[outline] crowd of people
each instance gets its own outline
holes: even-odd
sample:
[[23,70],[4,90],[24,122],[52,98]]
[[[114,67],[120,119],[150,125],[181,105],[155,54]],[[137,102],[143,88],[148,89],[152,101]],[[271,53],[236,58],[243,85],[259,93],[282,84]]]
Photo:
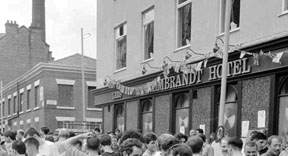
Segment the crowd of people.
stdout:
[[96,128],[92,131],[76,135],[68,129],[61,129],[57,135],[53,135],[47,127],[42,127],[39,131],[32,127],[25,131],[20,129],[16,132],[12,131],[7,131],[1,136],[0,156],[100,156],[98,155],[105,156],[280,156],[288,156],[288,147],[285,146],[286,141],[279,136],[273,135],[267,138],[265,134],[258,131],[251,132],[244,142],[241,138],[235,137],[230,137],[227,135],[221,134],[221,129],[217,131],[216,135],[213,133],[207,136],[204,134],[202,129],[191,130],[189,136],[181,133],[173,135],[169,133],[163,133],[159,135],[152,132],[149,132],[144,134],[139,130],[132,130],[121,132],[118,128],[114,132],[100,133],[100,128]]

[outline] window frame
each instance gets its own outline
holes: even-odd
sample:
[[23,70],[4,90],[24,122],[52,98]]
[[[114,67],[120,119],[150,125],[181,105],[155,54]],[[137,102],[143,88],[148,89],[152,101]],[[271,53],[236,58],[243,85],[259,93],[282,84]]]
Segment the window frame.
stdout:
[[26,101],[27,105],[26,106],[26,110],[30,110],[30,99],[31,93],[31,89],[28,89],[26,95]]
[[[142,45],[143,49],[142,47],[143,60],[142,58],[143,62],[144,62],[148,60],[154,59],[153,58],[150,53],[150,51],[147,55],[148,55],[148,58],[146,58],[146,44],[145,45],[146,40],[146,36],[145,27],[150,24],[153,23],[153,42],[152,40],[153,48],[153,53],[152,51],[153,55],[155,51],[154,47],[155,49],[154,43],[155,39],[154,41],[155,29],[155,10],[154,6],[152,6],[150,7],[144,11],[142,13],[142,37],[143,35],[142,40],[143,40]],[[153,12],[153,18],[150,19],[146,21],[145,19],[146,15],[150,13],[151,12]],[[149,49],[148,47],[147,49]]]
[[[177,51],[184,48],[191,46],[192,32],[191,28],[192,30],[192,0],[187,0],[179,4],[179,0],[176,0],[176,23],[175,21],[176,25],[176,51]],[[191,4],[189,5],[191,5],[191,17],[190,21],[191,19],[190,23],[191,27],[190,25],[190,42],[189,44],[181,45],[180,47],[179,34],[179,10],[187,5]]]
[[[127,22],[124,22],[115,27],[114,32],[115,36],[114,37],[115,51],[114,49],[115,53],[115,72],[118,72],[123,70],[127,68],[127,49],[128,51],[127,46],[128,48],[127,43],[128,39],[127,38]],[[126,38],[126,59],[125,57],[126,61],[126,66],[124,67],[119,67],[118,69],[118,51],[117,44],[118,46],[118,41],[122,40],[125,36]],[[120,29],[123,25],[123,35],[120,35]]]
[[11,111],[11,98],[9,98],[8,101],[7,106],[8,104],[7,108],[8,106],[7,110],[8,108],[7,112],[9,113],[6,115],[10,116],[12,114]]
[[39,85],[38,85],[34,87],[34,108],[35,108],[39,107],[38,103],[39,99],[39,95],[40,89]]
[[[140,120],[139,124],[139,128],[142,130],[143,134],[145,132],[151,132],[155,131],[155,127],[154,114],[155,111],[153,110],[155,109],[154,106],[154,99],[151,97],[147,97],[149,98],[141,99],[140,102],[140,109],[139,113],[140,111],[139,122]],[[152,130],[150,131],[144,131],[143,126],[143,119],[144,115],[146,115],[147,114],[152,114]],[[147,104],[149,104],[144,102],[149,100],[150,101],[150,105],[152,110],[148,109],[150,110],[143,110],[146,105],[147,107]]]
[[[91,90],[93,90],[97,88],[94,86],[87,86],[88,92],[88,97],[87,106],[88,110],[90,108],[95,108],[94,104],[95,98],[93,93],[91,93]],[[88,107],[91,105],[88,105],[92,102],[90,101],[92,98],[93,97],[92,105],[93,104],[92,106],[94,107]]]
[[[192,99],[190,98],[191,94],[191,93],[188,89],[187,91],[183,91],[175,93],[173,93],[172,98],[172,114],[175,114],[172,117],[172,121],[173,121],[172,125],[173,125],[172,131],[173,133],[180,133],[180,130],[177,132],[176,127],[181,128],[176,125],[177,123],[177,111],[181,111],[183,110],[188,111],[188,123],[187,128],[186,126],[187,132],[185,129],[185,134],[189,135],[189,132],[191,125],[190,121],[191,122],[190,118],[191,114],[191,109],[190,104]],[[183,95],[183,93],[186,97],[187,95],[188,105],[189,106],[181,105],[181,107],[178,107],[178,101],[181,95]]]
[[[125,104],[123,103],[119,103],[121,104],[115,104],[114,109],[115,107],[114,112],[114,129],[118,128],[118,124],[117,121],[118,117],[123,117],[124,119],[124,128],[123,128],[125,132],[126,128],[125,115],[126,114],[125,111]],[[122,108],[122,112],[121,110],[122,114],[120,114],[122,115],[118,114],[118,110],[121,106]]]
[[[57,106],[65,108],[65,107],[74,108],[74,102],[73,104],[74,97],[73,99],[74,89],[74,85],[66,84],[57,84],[58,93]],[[71,100],[71,101],[63,103],[61,102],[63,101],[67,101],[68,99],[63,100],[64,99],[60,99],[64,97],[63,95],[67,96],[68,95],[67,93],[67,89],[64,88],[66,92],[64,92],[66,93],[62,95],[60,91],[62,85],[64,87],[69,87],[70,90],[71,88],[71,98],[70,96],[69,100]],[[71,104],[69,105],[65,105],[70,102]],[[67,98],[66,96],[65,98]]]
[[13,113],[13,114],[17,113],[16,106],[17,108],[17,96],[13,96],[13,111],[12,109]]
[[[221,0],[218,2],[220,2],[219,6],[220,5],[219,9],[220,7],[219,14],[219,35],[223,35],[225,30],[225,16],[226,2],[225,5],[223,1],[227,2],[225,1],[227,0]],[[232,29],[231,28],[232,19],[233,13],[233,7],[234,3],[232,4],[232,8],[230,20],[231,21],[230,24],[230,32],[234,32],[240,30],[240,26],[241,20],[240,22],[241,17],[240,19],[241,15],[241,0],[238,1],[240,1],[239,4],[240,2],[239,15],[239,24],[238,28],[236,22],[235,25],[236,23],[236,28]],[[223,10],[224,5],[225,7]]]
[[23,112],[24,98],[23,100],[24,94],[25,93],[20,93],[19,96],[19,103],[20,101],[19,106],[19,112]]

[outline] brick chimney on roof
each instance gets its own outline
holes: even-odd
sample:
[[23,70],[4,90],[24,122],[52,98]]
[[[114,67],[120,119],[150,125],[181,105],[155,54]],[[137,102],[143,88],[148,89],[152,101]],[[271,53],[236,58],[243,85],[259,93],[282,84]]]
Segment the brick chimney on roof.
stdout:
[[32,29],[37,29],[41,30],[41,36],[42,40],[46,42],[46,38],[45,21],[45,0],[33,0],[32,3],[32,23],[30,27]]
[[7,20],[6,24],[5,22],[6,33],[7,35],[12,34],[17,34],[18,32],[18,25],[15,20],[14,22],[12,21]]

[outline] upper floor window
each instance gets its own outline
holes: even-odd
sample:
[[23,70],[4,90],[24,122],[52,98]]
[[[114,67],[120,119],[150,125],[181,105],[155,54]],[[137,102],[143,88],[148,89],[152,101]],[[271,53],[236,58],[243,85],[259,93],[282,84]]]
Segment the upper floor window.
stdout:
[[282,12],[288,12],[288,0],[283,0],[282,5]]
[[58,106],[69,107],[73,107],[73,85],[70,85],[58,84]]
[[22,112],[23,110],[23,93],[21,93],[19,99],[20,97],[19,101],[20,103],[19,108],[19,112]]
[[151,54],[154,53],[154,8],[151,9],[143,13],[143,20],[144,44],[144,60],[151,58]]
[[27,110],[31,109],[30,108],[30,98],[31,90],[29,90],[31,89],[27,90]]
[[3,101],[2,104],[2,110],[1,108],[3,115],[4,118],[5,116],[5,101]]
[[[230,26],[230,30],[233,30],[240,27],[240,0],[235,0],[231,1],[233,2],[231,11]],[[220,5],[221,10],[220,25],[221,23],[220,29],[220,33],[223,33],[225,28],[225,16],[226,4],[226,0],[221,0],[221,7]]]
[[8,105],[7,103],[8,107],[7,105],[8,108],[8,112],[7,110],[9,116],[11,113],[11,99],[8,99]]
[[127,50],[127,24],[125,23],[116,28],[115,33],[116,33],[115,37],[116,43],[116,68],[117,70],[123,68],[125,68],[127,64],[126,56]]
[[39,99],[39,86],[35,86],[35,93],[34,91],[35,95],[34,93],[34,99],[35,107],[38,107]]
[[142,128],[142,132],[144,133],[148,132],[152,132],[153,130],[153,111],[152,98],[147,98],[149,99],[145,99],[141,100],[141,112]]
[[13,101],[13,114],[16,113],[17,100],[17,96],[14,96]]
[[97,88],[93,86],[88,86],[88,108],[95,108],[94,103],[94,95],[91,91]]
[[178,48],[184,46],[188,44],[187,41],[187,39],[190,43],[191,39],[191,9],[192,7],[191,0],[177,0],[177,19],[178,17],[177,24],[177,46]]

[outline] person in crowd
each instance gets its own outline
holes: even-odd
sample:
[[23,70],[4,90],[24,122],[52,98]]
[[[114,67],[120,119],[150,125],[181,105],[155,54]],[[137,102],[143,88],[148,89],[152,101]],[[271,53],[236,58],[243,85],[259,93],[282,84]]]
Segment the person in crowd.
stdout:
[[196,135],[200,134],[204,134],[204,133],[203,129],[199,128],[198,127],[195,131]]
[[41,134],[40,132],[41,136],[43,136],[45,139],[46,137],[50,131],[51,130],[47,127],[41,127],[41,131],[40,129]]
[[188,140],[188,136],[187,135],[182,133],[179,133],[175,135],[176,138],[183,143],[184,143]]
[[[66,140],[61,143],[62,146],[60,146],[66,150],[66,155],[73,156],[99,156],[100,146],[100,139],[95,136],[92,132],[87,132],[89,133],[80,134],[70,138]],[[86,148],[87,153],[84,153],[84,152],[77,149],[74,145],[76,141],[80,140],[82,139],[86,139],[85,146],[85,150]]]
[[282,145],[282,141],[281,137],[274,135],[273,135],[269,137],[268,140],[268,148],[267,152],[261,155],[262,156],[279,156],[280,153],[282,148],[281,149]]
[[97,135],[101,134],[101,132],[100,128],[96,127],[94,130],[94,134]]
[[196,135],[196,131],[193,129],[192,128],[189,132],[189,135],[190,137]]
[[179,144],[177,144],[170,147],[168,151],[169,151],[168,156],[192,156],[193,154],[192,150],[191,149],[187,144],[181,143]]
[[69,130],[65,128],[63,128],[59,130],[58,136],[58,140],[55,144],[56,148],[57,146],[58,152],[61,156],[66,154],[65,153],[66,151],[62,148],[61,147],[61,143],[69,138],[69,134],[70,134]]
[[267,139],[266,135],[263,134],[263,133],[256,131],[254,132],[250,135],[250,137],[251,135],[250,140],[256,142],[259,152],[259,155],[261,155],[267,152],[268,149],[267,144]]
[[[227,137],[225,137],[221,139],[220,144],[220,148],[221,154],[218,156],[222,155],[223,156],[228,156],[228,148],[227,150],[228,143],[228,139],[230,138]],[[214,155],[217,156],[217,153],[216,155],[214,151]]]
[[193,152],[193,156],[201,156],[202,149],[203,145],[203,140],[198,136],[193,136],[191,137],[190,137],[186,143],[189,147],[190,145],[190,147]]
[[50,141],[50,142],[54,143],[54,137],[51,135],[47,135],[45,138],[46,141]]
[[13,150],[12,149],[12,144],[14,140],[15,142],[16,137],[15,133],[12,131],[9,130],[5,132],[4,135],[5,147],[8,153],[8,155],[12,155]]
[[111,138],[111,147],[114,152],[118,152],[119,149],[117,136],[115,135],[110,135],[109,133],[109,135]]
[[24,130],[20,129],[18,131],[17,129],[16,140],[19,140],[23,142],[24,140]]
[[46,156],[59,156],[58,150],[57,149],[54,145],[54,143],[47,141],[46,142],[44,138],[40,136],[40,134],[35,128],[31,127],[32,128],[29,128],[26,132],[24,136],[26,139],[29,138],[34,138],[38,140],[39,144],[39,153]]
[[144,139],[142,135],[142,134],[137,131],[133,130],[129,130],[129,131],[124,132],[122,136],[119,141],[119,145],[121,145],[123,141],[124,141],[129,138],[134,138],[138,139],[143,143],[144,143]]
[[134,138],[129,138],[125,140],[120,145],[120,151],[122,155],[123,156],[141,156],[143,152],[142,146],[143,146],[142,142],[138,139]]
[[15,156],[26,156],[26,147],[24,143],[25,142],[23,142],[20,140],[16,140],[12,143],[12,147],[14,155]]
[[149,132],[151,133],[146,133],[144,136],[144,142],[146,146],[146,149],[142,156],[152,156],[155,151],[156,151],[156,147],[157,135],[155,133]]
[[249,141],[245,143],[244,148],[244,152],[245,156],[258,156],[258,148],[256,143],[252,141]]
[[[212,142],[211,146],[213,147],[214,151],[214,156],[227,155],[227,151],[225,153],[225,150],[226,150],[228,149],[225,149],[222,152],[223,148],[222,150],[221,143],[222,140],[225,136],[225,128],[223,126],[219,126],[217,129],[216,134],[215,132],[215,137],[216,137],[214,141]],[[227,148],[227,143],[228,142],[224,142],[225,148],[226,148]],[[226,140],[227,141],[227,137]]]
[[115,135],[117,136],[121,133],[120,129],[116,128],[115,131]]
[[100,142],[102,146],[103,154],[102,152],[101,156],[111,156],[115,155],[115,152],[112,150],[111,145],[111,137],[107,134],[105,134],[101,136],[100,141]]
[[242,156],[242,152],[243,142],[240,138],[236,137],[233,137],[229,139],[228,138],[227,147],[228,156]]
[[215,132],[211,132],[213,133],[210,133],[209,138],[207,141],[209,145],[210,144],[211,145],[213,141],[214,143],[215,139],[215,134],[216,136]]
[[176,138],[172,135],[167,133],[165,133],[161,134],[157,139],[156,144],[156,153],[155,151],[154,156],[162,156],[165,154],[161,151],[165,151],[162,149],[162,144],[165,144],[163,143],[168,141],[165,141],[171,139]]
[[198,135],[202,140],[203,141],[202,156],[214,156],[214,150],[212,146],[207,142],[206,141],[206,136],[203,134],[199,133]]
[[32,137],[30,138],[25,139],[24,143],[25,143],[26,148],[26,152],[27,156],[41,156],[39,153],[39,147],[40,145],[38,140]]

